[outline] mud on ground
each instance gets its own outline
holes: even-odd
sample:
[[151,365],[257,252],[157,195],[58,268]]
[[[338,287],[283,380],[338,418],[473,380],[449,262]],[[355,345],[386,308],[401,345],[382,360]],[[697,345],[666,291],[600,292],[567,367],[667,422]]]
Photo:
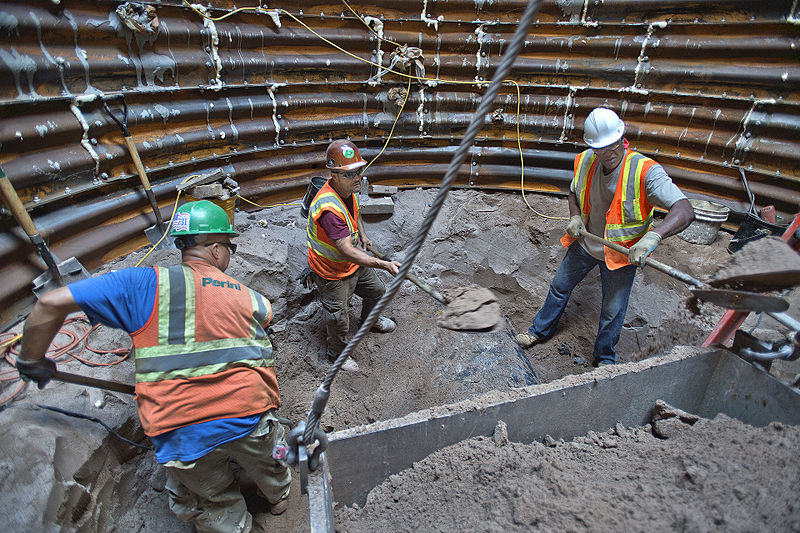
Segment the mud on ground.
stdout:
[[[564,254],[559,242],[566,221],[538,217],[527,207],[518,193],[487,193],[459,190],[450,193],[411,271],[440,290],[467,285],[485,286],[494,292],[506,319],[492,332],[467,333],[435,327],[444,306],[407,281],[384,313],[398,322],[395,333],[368,335],[352,354],[361,370],[337,374],[321,425],[328,432],[400,416],[428,407],[452,403],[492,390],[529,385],[593,370],[590,364],[600,305],[599,274],[593,271],[575,291],[555,337],[524,352],[515,345],[512,335],[528,327]],[[36,409],[34,403],[55,405],[101,419],[131,440],[149,444],[142,434],[131,397],[54,382],[41,392],[32,387],[0,414],[2,487],[6,531],[61,531],[192,531],[168,511],[162,470],[156,466],[153,455],[120,442],[95,423]],[[305,417],[316,389],[328,370],[321,310],[313,292],[296,281],[306,265],[305,224],[296,205],[236,214],[239,248],[227,273],[269,297],[275,314],[270,330],[283,402],[279,414],[296,422]],[[699,315],[685,307],[690,294],[682,283],[647,267],[638,272],[618,349],[618,360],[623,363],[665,353],[677,345],[699,345],[724,311],[701,302]],[[365,219],[367,233],[381,252],[400,258],[406,245],[411,242],[437,191],[417,189],[396,193],[394,215]],[[694,245],[675,237],[665,240],[653,254],[658,260],[704,280],[726,256],[730,235],[722,232],[712,245]],[[245,487],[257,530],[308,531],[308,509],[295,480],[289,510],[279,517],[271,516],[249,487]],[[133,383],[132,360],[116,366],[90,369],[74,362],[59,366],[62,370]],[[540,213],[560,217],[568,212],[565,198],[528,195],[528,203]],[[93,345],[110,348],[129,345],[126,334],[102,328],[93,338]],[[763,337],[781,338],[782,328],[767,318],[758,324],[753,316],[744,325]],[[145,265],[178,263],[178,251],[157,251],[144,260]],[[105,266],[103,271],[135,265],[145,253],[137,252]],[[772,371],[789,380],[800,370],[790,364],[775,363]],[[564,474],[578,480],[584,475],[579,461]],[[356,296],[350,313],[353,332],[361,304]],[[683,466],[664,463],[670,476],[680,478]],[[664,454],[663,446],[652,446],[651,454]],[[797,309],[796,290],[787,296]]]

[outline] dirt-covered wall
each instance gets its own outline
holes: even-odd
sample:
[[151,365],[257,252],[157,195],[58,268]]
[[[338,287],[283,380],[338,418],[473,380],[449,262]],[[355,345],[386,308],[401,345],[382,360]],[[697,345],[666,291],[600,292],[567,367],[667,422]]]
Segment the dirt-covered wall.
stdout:
[[[176,198],[176,184],[197,173],[220,168],[240,185],[241,208],[300,199],[311,176],[322,173],[324,148],[331,138],[348,136],[357,141],[371,165],[368,172],[371,182],[403,186],[435,185],[441,177],[503,53],[526,3],[520,0],[377,0],[367,3],[293,1],[289,3],[217,0],[201,5],[178,0],[121,3],[104,0],[0,2],[0,164],[53,251],[61,258],[75,256],[89,269],[149,242],[142,231],[156,222],[119,127],[103,109],[104,97],[121,119],[121,94],[129,108],[128,127],[166,218]],[[613,107],[627,122],[626,136],[634,148],[658,160],[689,195],[719,200],[739,214],[750,210],[749,186],[756,207],[774,205],[784,218],[796,212],[800,193],[800,9],[797,0],[728,0],[715,2],[647,0],[560,0],[542,2],[535,24],[458,179],[458,186],[494,189],[519,188],[524,174],[525,189],[560,194],[568,188],[574,154],[581,150],[583,119],[598,104]],[[0,324],[15,320],[32,300],[30,282],[45,269],[25,235],[6,209],[0,219]]]

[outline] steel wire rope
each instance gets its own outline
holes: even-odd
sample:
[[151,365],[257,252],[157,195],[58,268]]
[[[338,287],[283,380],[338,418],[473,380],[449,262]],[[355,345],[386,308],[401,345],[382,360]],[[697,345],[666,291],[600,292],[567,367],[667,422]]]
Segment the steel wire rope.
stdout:
[[[196,13],[202,17],[212,21],[219,21],[241,11],[251,11],[270,15],[276,13],[283,13],[309,31],[319,39],[343,53],[359,61],[364,62],[384,71],[383,74],[390,73],[406,78],[448,84],[485,85],[490,83],[489,81],[471,80],[469,81],[422,77],[396,71],[352,53],[321,35],[291,13],[281,8],[270,9],[257,6],[238,8],[220,17],[212,17],[195,8],[188,0],[182,0],[186,5]],[[521,135],[519,129],[520,95],[519,87],[516,81],[504,79],[502,83],[507,82],[515,85],[517,92],[517,114],[516,118],[518,147],[521,163],[521,173],[520,188],[523,199],[529,209],[542,218],[557,220],[567,220],[567,217],[559,217],[547,215],[538,212],[530,205],[525,197],[524,184],[524,160],[521,145]],[[347,3],[342,0],[345,5],[353,12],[356,17],[372,31],[360,15],[351,8]],[[394,41],[376,35],[378,38],[397,45]]]
[[381,312],[397,293],[421,248],[445,200],[461,166],[475,138],[484,125],[486,116],[501,85],[517,56],[541,0],[530,0],[527,5],[507,50],[496,70],[495,75],[481,101],[460,143],[452,157],[437,194],[405,256],[399,271],[382,297],[373,308],[356,333],[332,365],[323,381],[315,394],[311,409],[308,414],[303,435],[303,444],[310,444],[314,442],[313,437],[325,408],[330,392],[330,386],[339,370],[358,344],[373,326]]

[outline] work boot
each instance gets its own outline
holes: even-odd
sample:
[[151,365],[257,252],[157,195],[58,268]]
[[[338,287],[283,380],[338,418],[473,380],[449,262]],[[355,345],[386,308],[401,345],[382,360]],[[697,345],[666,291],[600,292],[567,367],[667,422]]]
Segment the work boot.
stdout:
[[[348,371],[352,371],[354,372],[359,370],[359,365],[351,358],[349,356],[340,368],[341,370]],[[339,354],[335,354],[327,353],[327,357],[330,363],[334,363],[337,359]]]
[[286,496],[274,504],[270,504],[270,513],[277,516],[283,513],[287,510],[289,504],[288,499],[288,494]]
[[373,326],[371,330],[372,332],[383,333],[390,333],[396,329],[396,323],[392,320],[388,318],[383,316],[379,316],[379,317]]
[[516,336],[516,340],[519,345],[523,348],[528,348],[538,343],[540,339],[528,332],[524,332],[526,333],[521,333]]
[[349,356],[341,367],[341,370],[354,372],[359,370],[359,365],[351,358]]
[[598,367],[610,365],[615,365],[615,361],[611,360],[604,359],[602,360],[595,360],[593,366]]

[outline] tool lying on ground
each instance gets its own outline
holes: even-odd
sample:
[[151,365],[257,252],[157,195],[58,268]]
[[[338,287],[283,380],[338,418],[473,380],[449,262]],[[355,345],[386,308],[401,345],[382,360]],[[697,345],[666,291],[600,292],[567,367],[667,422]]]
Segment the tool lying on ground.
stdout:
[[[772,313],[781,313],[788,308],[788,302],[780,297],[761,294],[746,291],[712,288],[703,282],[683,272],[662,263],[648,256],[645,262],[645,266],[650,266],[689,285],[689,289],[695,297],[721,307],[737,310]],[[584,229],[580,230],[581,236],[597,241],[614,250],[627,256],[629,249],[619,244],[590,233]]]
[[[134,163],[142,185],[144,189],[156,219],[156,225],[146,228],[145,233],[149,241],[153,245],[157,245],[157,249],[165,249],[174,247],[174,239],[165,235],[167,227],[164,221],[154,193],[151,188],[149,180],[143,165],[127,124],[128,118],[128,108],[123,94],[108,99],[104,98],[102,100],[103,107],[107,113],[121,129],[128,151]],[[122,101],[123,111],[123,117],[121,121],[116,117],[108,105],[107,100],[115,99],[119,97]]]
[[[420,288],[434,299],[446,306],[445,310],[437,321],[437,325],[448,329],[459,330],[485,330],[493,327],[502,319],[499,305],[495,297],[489,289],[478,287],[459,287],[446,291],[454,296],[447,298],[438,291],[409,272],[405,277]],[[388,260],[373,247],[368,250],[378,258]]]
[[90,377],[77,374],[56,371],[52,378],[64,382],[76,384],[128,394],[135,394],[135,390],[134,386],[125,383],[100,379]]
[[49,270],[33,280],[33,291],[37,298],[49,291],[75,281],[89,277],[89,273],[74,256],[62,262],[50,251],[21,201],[9,179],[0,170],[0,193],[6,205],[18,223],[26,233]]

